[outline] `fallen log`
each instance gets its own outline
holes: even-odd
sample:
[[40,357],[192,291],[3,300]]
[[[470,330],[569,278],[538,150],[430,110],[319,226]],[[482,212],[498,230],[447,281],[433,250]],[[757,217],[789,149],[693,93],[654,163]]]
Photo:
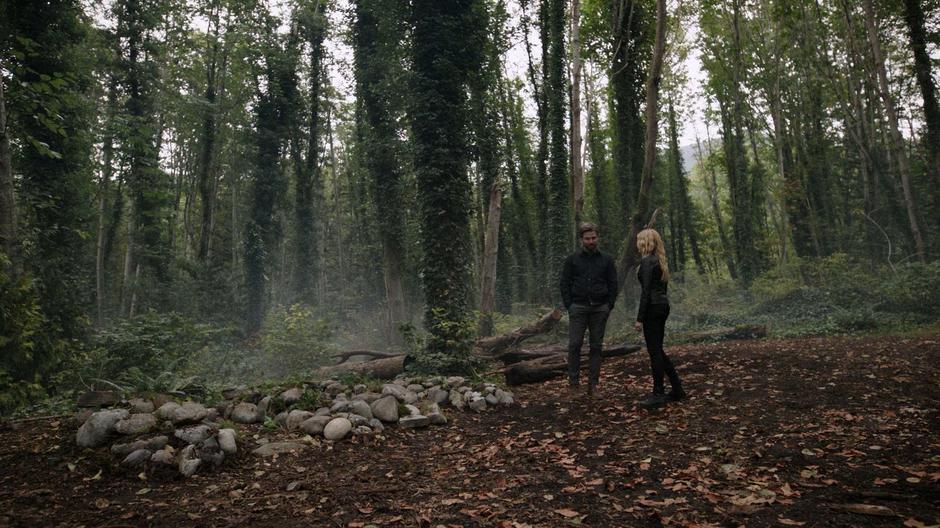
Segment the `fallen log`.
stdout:
[[562,311],[556,308],[536,321],[518,328],[508,333],[498,336],[484,337],[477,340],[475,344],[475,353],[484,356],[493,356],[508,348],[516,346],[523,341],[531,337],[549,332],[558,322],[562,316]]
[[721,328],[707,331],[684,333],[679,335],[682,341],[693,343],[702,342],[712,342],[730,340],[742,340],[763,338],[767,336],[767,327],[764,325],[738,325],[740,326]]
[[413,361],[412,357],[405,354],[400,354],[362,362],[346,362],[336,365],[320,367],[311,373],[314,378],[323,379],[339,374],[352,373],[369,376],[380,379],[390,379],[403,372],[407,366]]
[[[512,386],[530,383],[537,383],[563,376],[567,373],[567,352],[550,354],[532,359],[517,362],[506,367],[502,370],[507,384]],[[602,351],[602,357],[606,358],[624,356],[642,349],[639,345],[605,346]],[[581,352],[581,361],[582,369],[588,366],[589,348],[585,346]]]

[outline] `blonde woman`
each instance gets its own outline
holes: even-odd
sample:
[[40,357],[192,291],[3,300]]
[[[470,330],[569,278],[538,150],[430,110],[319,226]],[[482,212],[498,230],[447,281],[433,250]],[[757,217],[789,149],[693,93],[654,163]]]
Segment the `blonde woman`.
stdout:
[[[650,358],[653,381],[653,393],[639,403],[643,408],[656,408],[668,402],[683,399],[686,395],[682,388],[680,379],[671,361],[663,349],[665,325],[670,312],[667,290],[669,271],[662,238],[657,231],[647,228],[637,234],[637,247],[642,258],[637,274],[642,290],[635,326],[636,331],[643,332]],[[664,376],[668,376],[672,389],[668,396],[664,390]]]

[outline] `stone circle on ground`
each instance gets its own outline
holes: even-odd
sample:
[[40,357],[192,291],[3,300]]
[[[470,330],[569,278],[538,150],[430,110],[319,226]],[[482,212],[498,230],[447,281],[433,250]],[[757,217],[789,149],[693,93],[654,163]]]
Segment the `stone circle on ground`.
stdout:
[[[405,429],[420,429],[448,424],[448,418],[440,407],[448,406],[455,411],[481,412],[490,407],[514,405],[514,394],[490,384],[473,387],[463,376],[420,378],[401,377],[380,386],[348,385],[336,380],[315,382],[266,394],[248,387],[235,387],[222,392],[223,400],[211,407],[194,401],[177,402],[162,393],[151,398],[136,397],[99,410],[81,408],[75,415],[77,445],[86,448],[98,448],[110,445],[110,452],[120,466],[137,471],[144,469],[171,468],[186,478],[207,468],[220,466],[226,458],[236,456],[240,449],[250,450],[255,456],[267,457],[303,450],[320,438],[326,441],[339,441],[354,436],[367,436],[383,433],[389,424]],[[271,442],[255,434],[256,446],[245,445],[254,441],[239,436],[238,429],[231,424],[260,424],[307,436],[300,441]]]

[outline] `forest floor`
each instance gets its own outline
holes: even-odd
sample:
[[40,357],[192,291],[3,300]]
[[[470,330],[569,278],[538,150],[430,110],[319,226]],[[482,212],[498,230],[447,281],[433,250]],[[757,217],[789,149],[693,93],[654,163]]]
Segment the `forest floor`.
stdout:
[[[449,425],[423,430],[386,429],[382,436],[315,445],[299,453],[264,460],[243,452],[218,470],[186,478],[156,474],[142,475],[119,468],[109,454],[75,448],[74,427],[68,419],[5,424],[0,431],[0,526],[278,526],[486,526],[509,527],[538,526],[929,526],[940,524],[940,335],[909,337],[848,337],[747,341],[669,347],[691,398],[651,414],[634,405],[648,391],[648,361],[644,353],[605,361],[599,396],[571,398],[562,381],[514,388],[518,405],[477,414],[451,412]],[[254,436],[288,440],[289,432],[269,432],[252,425],[241,432],[250,445]]]

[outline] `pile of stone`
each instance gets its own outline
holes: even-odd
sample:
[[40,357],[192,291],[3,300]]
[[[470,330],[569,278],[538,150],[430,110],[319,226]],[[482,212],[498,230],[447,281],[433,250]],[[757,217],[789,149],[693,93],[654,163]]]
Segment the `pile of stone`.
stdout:
[[[454,377],[414,380],[403,377],[382,385],[379,393],[362,384],[351,387],[332,379],[303,388],[289,388],[272,397],[253,389],[239,387],[223,391],[224,402],[212,407],[189,401],[181,403],[158,398],[153,401],[137,398],[119,404],[121,408],[109,408],[93,412],[86,409],[76,417],[80,425],[75,439],[80,447],[97,448],[111,443],[111,454],[121,458],[121,465],[131,468],[173,468],[186,477],[194,474],[202,467],[218,467],[228,457],[239,452],[235,429],[219,427],[222,419],[241,424],[274,423],[285,430],[337,442],[350,436],[379,434],[389,425],[414,429],[446,424],[448,420],[440,406],[451,406],[457,410],[481,411],[494,406],[508,406],[514,403],[513,394],[488,383],[475,389],[463,377]],[[307,445],[299,442],[263,442],[253,453],[264,456],[303,449]]]

